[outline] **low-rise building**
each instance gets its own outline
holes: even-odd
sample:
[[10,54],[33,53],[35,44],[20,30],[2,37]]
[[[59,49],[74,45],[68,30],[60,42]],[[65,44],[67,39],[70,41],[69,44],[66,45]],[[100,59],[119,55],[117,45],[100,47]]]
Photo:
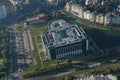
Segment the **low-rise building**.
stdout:
[[65,58],[70,56],[77,55],[81,54],[88,50],[88,46],[89,42],[86,36],[86,34],[82,28],[77,26],[78,25],[71,25],[63,20],[56,20],[49,22],[48,26],[48,30],[46,30],[43,34],[43,39],[46,51],[46,56],[47,54],[48,59],[58,59]]
[[7,15],[7,11],[5,6],[4,5],[0,7],[0,19],[4,19]]
[[41,14],[37,15],[27,19],[26,23],[28,24],[26,25],[33,25],[38,23],[42,23],[48,21],[48,16],[44,14]]
[[112,16],[111,21],[111,23],[115,24],[113,23],[118,24],[116,23],[120,24],[120,16]]

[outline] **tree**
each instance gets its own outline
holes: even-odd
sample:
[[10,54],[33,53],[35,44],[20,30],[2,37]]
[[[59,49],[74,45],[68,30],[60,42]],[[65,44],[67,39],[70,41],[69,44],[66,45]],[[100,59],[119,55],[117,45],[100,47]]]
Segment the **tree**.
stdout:
[[69,74],[70,75],[68,75],[63,79],[66,80],[74,80],[76,78],[74,76]]

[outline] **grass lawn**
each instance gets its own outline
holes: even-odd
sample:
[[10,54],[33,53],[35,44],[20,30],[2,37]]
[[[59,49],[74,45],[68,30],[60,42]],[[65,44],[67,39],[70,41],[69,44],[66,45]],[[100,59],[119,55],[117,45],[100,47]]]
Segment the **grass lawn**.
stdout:
[[46,58],[45,52],[40,52],[41,58],[44,59]]
[[37,45],[35,39],[35,37],[32,37],[33,47],[34,47],[34,51],[35,51],[39,50],[37,49]]
[[[41,25],[33,28],[31,28],[31,32],[33,44],[34,50],[34,54],[33,54],[36,59],[37,63],[40,63],[39,52],[38,54],[37,44],[35,40],[35,38],[34,36],[42,35],[41,34],[42,32],[47,29],[47,25]],[[42,42],[41,37],[39,36],[40,37],[36,37],[37,38],[37,42],[40,43]],[[40,50],[42,47],[42,45],[39,45]]]
[[42,49],[43,48],[42,44],[39,44],[39,49]]
[[34,27],[36,28],[31,28],[31,35],[33,36],[40,35],[43,31],[47,29],[47,25],[42,25],[44,26]]
[[36,39],[37,39],[37,43],[42,43],[42,41],[41,36],[37,36]]

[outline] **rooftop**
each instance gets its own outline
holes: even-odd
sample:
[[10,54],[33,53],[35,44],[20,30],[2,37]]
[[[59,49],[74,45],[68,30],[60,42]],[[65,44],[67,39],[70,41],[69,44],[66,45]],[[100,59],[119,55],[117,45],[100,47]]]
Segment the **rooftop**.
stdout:
[[69,44],[79,42],[83,40],[84,38],[85,40],[85,34],[84,30],[80,27],[79,27],[76,25],[71,25],[63,20],[54,20],[56,21],[51,21],[49,24],[48,29],[50,29],[46,31],[47,43],[48,41],[49,46],[56,46],[56,47]]

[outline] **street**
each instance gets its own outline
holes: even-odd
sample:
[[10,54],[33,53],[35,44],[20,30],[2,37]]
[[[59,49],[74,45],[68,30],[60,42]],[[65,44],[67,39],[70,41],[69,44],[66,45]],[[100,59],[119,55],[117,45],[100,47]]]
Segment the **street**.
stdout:
[[[31,40],[29,31],[27,30],[22,31],[24,30],[18,30],[17,27],[18,25],[16,24],[14,25],[12,26],[14,27],[9,27],[9,42],[10,46],[9,47],[12,54],[11,53],[10,62],[10,66],[9,77],[8,75],[9,79],[10,80],[21,80],[22,78],[22,73],[24,68],[25,68],[30,64],[35,65],[36,63],[34,59],[33,60],[33,56],[32,52],[33,48]],[[27,42],[29,43],[26,43]]]

